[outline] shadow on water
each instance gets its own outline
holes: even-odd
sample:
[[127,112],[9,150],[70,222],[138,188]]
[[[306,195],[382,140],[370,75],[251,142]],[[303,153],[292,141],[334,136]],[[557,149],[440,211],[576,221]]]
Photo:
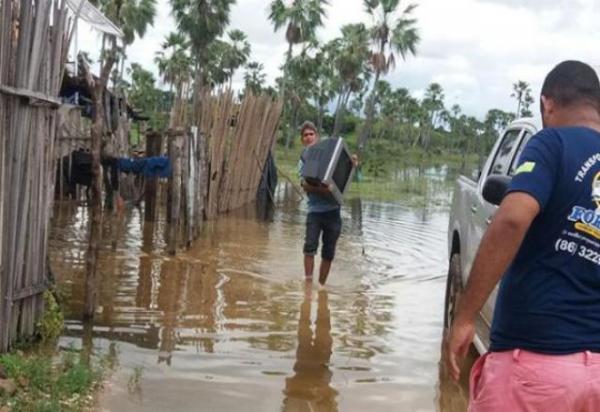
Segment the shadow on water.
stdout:
[[[449,207],[429,202],[417,208],[405,202],[379,202],[351,196],[342,212],[344,225],[329,283],[328,293],[304,290],[301,254],[306,210],[293,188],[281,184],[276,192],[277,207],[266,216],[258,216],[255,207],[246,208],[207,224],[204,235],[186,252],[172,258],[164,252],[164,220],[161,216],[156,223],[145,223],[140,209],[129,209],[119,218],[106,218],[100,260],[98,311],[93,326],[80,322],[82,312],[88,213],[85,207],[69,203],[56,205],[51,236],[51,262],[61,288],[68,294],[67,325],[60,343],[109,348],[112,341],[118,344],[121,366],[100,397],[100,409],[119,411],[208,410],[221,411],[313,411],[464,410],[466,386],[458,387],[445,378],[439,367],[447,252],[446,235]],[[427,180],[430,196],[450,196],[435,185],[449,186],[446,168],[405,172]],[[139,392],[133,396],[126,389],[133,370],[144,369]]]

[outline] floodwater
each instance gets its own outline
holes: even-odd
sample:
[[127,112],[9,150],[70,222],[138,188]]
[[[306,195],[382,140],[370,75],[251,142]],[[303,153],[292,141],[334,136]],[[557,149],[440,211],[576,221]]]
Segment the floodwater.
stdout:
[[[119,365],[99,397],[98,408],[102,411],[396,411],[465,411],[465,383],[459,386],[448,380],[439,367],[447,258],[447,229],[450,197],[455,173],[444,167],[399,173],[400,180],[415,175],[426,179],[425,195],[417,208],[403,198],[394,203],[349,199],[342,212],[343,230],[326,292],[304,285],[301,253],[306,209],[293,195],[289,187],[281,186],[276,195],[277,207],[268,221],[258,219],[252,207],[233,213],[207,225],[204,236],[193,244],[191,249],[172,258],[163,253],[164,224],[145,225],[140,209],[127,209],[122,217],[106,219],[100,261],[99,307],[91,333],[95,350],[103,352],[116,342]],[[51,239],[51,265],[61,288],[69,297],[66,330],[59,344],[80,346],[86,329],[80,320],[84,302],[84,282],[88,213],[82,205],[60,204],[55,209]]]

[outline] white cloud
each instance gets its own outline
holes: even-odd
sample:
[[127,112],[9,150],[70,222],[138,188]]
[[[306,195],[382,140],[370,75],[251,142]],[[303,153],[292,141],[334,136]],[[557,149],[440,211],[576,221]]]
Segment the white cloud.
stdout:
[[[396,69],[385,78],[395,87],[406,87],[419,97],[431,82],[439,82],[444,89],[448,106],[458,102],[466,113],[482,117],[489,108],[495,107],[513,111],[515,104],[510,96],[513,83],[520,79],[531,83],[536,100],[544,76],[556,63],[566,59],[579,59],[598,67],[600,63],[597,54],[598,35],[597,23],[600,19],[600,3],[593,0],[562,0],[551,2],[544,0],[412,0],[419,5],[416,14],[422,40],[416,57],[409,57],[406,62],[399,61]],[[284,39],[284,30],[274,33],[268,18],[268,0],[239,0],[232,10],[230,26],[246,32],[252,45],[252,59],[263,63],[270,83],[279,75],[287,46]],[[155,71],[153,59],[165,35],[176,29],[167,0],[158,0],[159,8],[154,27],[149,29],[145,38],[135,42],[128,51],[130,61],[139,63]],[[369,22],[361,0],[331,0],[326,25],[318,31],[321,39],[326,41],[338,36],[341,25],[361,21]],[[99,49],[99,37],[84,28],[80,32],[80,49],[91,51]],[[241,69],[234,78],[234,87],[241,87],[243,82]]]

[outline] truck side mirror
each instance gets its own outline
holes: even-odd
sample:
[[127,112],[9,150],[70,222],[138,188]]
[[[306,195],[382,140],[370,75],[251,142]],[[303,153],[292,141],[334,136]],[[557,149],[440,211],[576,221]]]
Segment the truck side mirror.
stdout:
[[485,200],[490,203],[495,205],[499,205],[503,199],[509,186],[512,179],[510,176],[502,175],[492,175],[487,178],[483,187],[482,195]]

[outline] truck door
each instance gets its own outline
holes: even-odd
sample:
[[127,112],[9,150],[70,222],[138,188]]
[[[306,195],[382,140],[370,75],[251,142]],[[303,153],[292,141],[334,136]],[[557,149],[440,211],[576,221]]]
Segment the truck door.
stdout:
[[[489,224],[497,207],[485,201],[482,196],[482,191],[484,183],[488,176],[493,175],[510,175],[513,170],[513,162],[516,154],[520,153],[521,145],[525,133],[523,127],[518,126],[505,131],[500,144],[497,148],[492,161],[488,169],[483,171],[478,186],[478,190],[472,194],[473,198],[470,201],[470,210],[471,216],[469,228],[468,251],[468,261],[472,264],[480,242]],[[496,290],[494,290],[480,313],[484,324],[478,325],[478,335],[486,340],[488,339],[496,296]]]

